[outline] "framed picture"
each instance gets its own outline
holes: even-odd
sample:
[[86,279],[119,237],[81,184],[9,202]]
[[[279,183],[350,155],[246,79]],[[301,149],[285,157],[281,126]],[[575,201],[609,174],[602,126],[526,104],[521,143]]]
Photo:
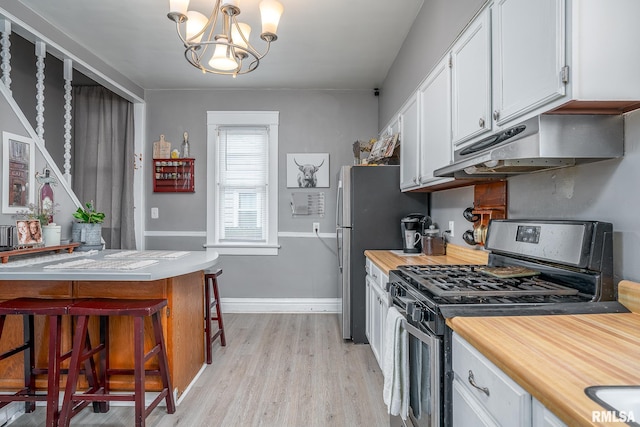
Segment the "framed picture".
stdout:
[[41,244],[43,240],[41,225],[40,221],[36,219],[37,220],[20,220],[16,221],[16,228],[18,239],[18,245],[32,245]]
[[287,153],[287,188],[314,188],[329,187],[329,153]]
[[24,136],[3,132],[3,153],[2,196],[2,213],[7,214],[11,214],[28,209],[28,205],[34,203],[35,197],[34,179],[35,163],[34,143],[32,139]]
[[378,139],[374,144],[371,150],[369,157],[369,159],[377,159],[382,157],[383,156],[386,143],[386,139]]
[[383,157],[391,157],[393,154],[398,142],[399,134],[397,133],[387,138],[386,139],[386,148],[385,146]]

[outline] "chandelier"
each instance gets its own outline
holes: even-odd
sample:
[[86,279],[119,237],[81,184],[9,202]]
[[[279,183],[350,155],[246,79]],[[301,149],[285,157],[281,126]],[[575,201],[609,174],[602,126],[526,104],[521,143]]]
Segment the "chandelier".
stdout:
[[274,0],[264,0],[259,4],[262,23],[262,32],[259,37],[266,43],[265,51],[261,53],[249,43],[251,28],[247,23],[238,22],[237,17],[240,13],[239,0],[216,0],[213,10],[208,18],[200,12],[187,10],[189,5],[189,0],[170,0],[170,11],[167,16],[176,23],[176,28],[178,35],[185,47],[185,57],[190,64],[199,69],[204,73],[211,73],[236,76],[254,71],[259,65],[261,59],[269,52],[270,44],[277,39],[276,31],[283,9],[282,4]]

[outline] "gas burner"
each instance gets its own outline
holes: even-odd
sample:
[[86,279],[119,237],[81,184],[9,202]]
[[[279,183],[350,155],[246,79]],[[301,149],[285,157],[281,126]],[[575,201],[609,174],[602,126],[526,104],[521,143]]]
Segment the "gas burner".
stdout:
[[498,278],[490,276],[471,265],[457,265],[435,266],[421,265],[419,266],[400,266],[399,270],[405,274],[421,291],[425,291],[435,296],[456,298],[476,296],[481,298],[494,297],[504,297],[508,298],[533,295],[546,296],[577,295],[579,290],[558,284],[538,276],[532,277]]

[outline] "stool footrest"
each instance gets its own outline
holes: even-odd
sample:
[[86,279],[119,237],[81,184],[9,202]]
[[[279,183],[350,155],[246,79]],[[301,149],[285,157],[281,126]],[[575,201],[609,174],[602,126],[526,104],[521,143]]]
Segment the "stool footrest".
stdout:
[[[133,370],[135,369],[117,369],[111,368],[107,370],[107,374],[108,376],[117,375],[133,375],[135,371]],[[148,369],[150,370],[145,370],[145,375],[157,376],[161,375],[159,369]]]
[[[168,393],[167,389],[163,389],[159,394],[149,405],[145,410],[145,419],[152,411],[152,410],[156,408],[161,401],[167,397]],[[168,412],[170,413],[174,413],[175,409],[174,408],[172,412],[168,407]]]
[[0,402],[5,402],[9,403],[13,401],[47,401],[47,394],[27,394],[19,392],[15,394],[6,394],[0,395]]
[[160,345],[157,345],[144,355],[144,361],[145,363],[153,357],[157,355],[161,350],[161,349]]
[[30,347],[30,343],[26,343],[21,346],[12,349],[0,354],[0,360],[3,360],[14,355],[23,351]]
[[108,401],[135,401],[135,394],[118,394],[109,392],[109,394],[99,393],[80,393],[72,395],[72,399],[74,402],[83,400],[88,401],[97,401],[101,402]]

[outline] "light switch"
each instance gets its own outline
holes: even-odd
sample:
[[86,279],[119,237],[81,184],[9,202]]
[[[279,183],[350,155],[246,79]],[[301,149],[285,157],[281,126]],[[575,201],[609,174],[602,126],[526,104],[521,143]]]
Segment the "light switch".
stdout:
[[151,218],[154,219],[158,219],[159,217],[159,211],[157,207],[152,207],[151,210]]

